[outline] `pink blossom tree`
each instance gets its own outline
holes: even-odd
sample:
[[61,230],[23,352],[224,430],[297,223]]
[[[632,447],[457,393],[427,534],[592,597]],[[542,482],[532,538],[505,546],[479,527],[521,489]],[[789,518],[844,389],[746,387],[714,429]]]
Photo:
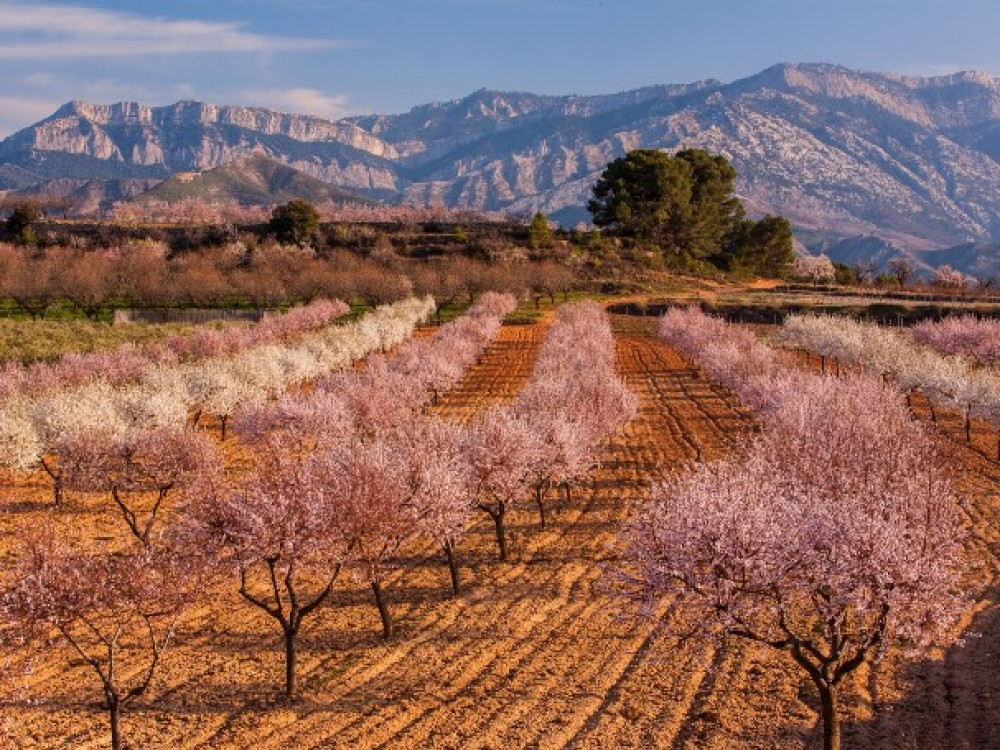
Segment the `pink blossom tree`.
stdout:
[[355,415],[341,395],[334,391],[317,390],[307,394],[298,393],[285,395],[273,402],[252,404],[238,411],[233,422],[233,430],[240,440],[249,445],[259,445],[276,438],[288,443],[295,443],[297,451],[306,453],[333,447],[341,442],[354,439],[356,426]]
[[336,532],[336,510],[320,479],[323,475],[314,457],[301,457],[277,440],[256,451],[253,468],[232,487],[208,481],[190,506],[177,535],[181,545],[192,552],[208,551],[217,565],[234,570],[238,577],[240,597],[276,621],[283,634],[285,653],[285,697],[292,700],[297,694],[297,639],[304,621],[328,599],[348,554]]
[[[146,692],[172,641],[177,623],[197,589],[198,570],[181,557],[144,550],[140,553],[84,555],[74,550],[51,533],[30,538],[20,556],[13,578],[14,582],[4,599],[6,616],[24,630],[31,632],[48,645],[62,641],[98,678],[108,716],[113,750],[124,748],[120,724],[121,710]],[[54,641],[47,640],[53,630],[61,637]]]
[[401,452],[409,497],[408,508],[415,530],[435,541],[444,551],[449,569],[453,593],[457,596],[460,592],[460,578],[456,547],[458,539],[465,531],[471,515],[472,475],[462,453],[462,427],[432,416],[413,422],[413,427],[395,435],[395,450]]
[[932,284],[936,286],[955,288],[963,288],[966,284],[966,279],[964,274],[957,270],[946,264],[935,269],[932,278]]
[[133,430],[117,435],[87,434],[72,434],[59,441],[64,483],[67,488],[83,491],[107,492],[132,534],[147,548],[152,544],[151,534],[166,500],[172,494],[183,494],[191,488],[202,484],[221,468],[222,461],[213,441],[189,428],[160,428],[151,430]]
[[948,630],[966,602],[958,592],[963,533],[944,455],[930,435],[911,419],[890,386],[869,377],[838,379],[814,377],[769,414],[763,433],[738,456],[667,480],[654,489],[653,502],[638,512],[626,533],[633,596],[649,608],[663,595],[674,594],[708,634],[744,638],[788,653],[812,680],[820,696],[825,749],[840,748],[838,692],[844,678],[876,654],[896,644],[924,647]]
[[795,258],[792,264],[792,274],[797,277],[803,278],[811,281],[815,284],[821,282],[831,282],[835,277],[835,269],[831,260],[824,253],[817,256],[809,255],[801,255]]
[[554,482],[565,488],[567,503],[570,497],[570,481],[592,464],[607,437],[623,427],[636,412],[636,401],[615,370],[615,343],[607,317],[602,308],[591,301],[563,306],[559,309],[555,323],[546,336],[538,355],[532,378],[518,396],[513,407],[516,414],[529,425],[538,442],[538,451],[531,470],[536,502],[542,527],[547,523],[543,495]]
[[393,369],[385,355],[372,355],[366,362],[363,369],[338,373],[323,379],[317,383],[317,390],[338,395],[353,418],[355,429],[361,437],[368,438],[411,419],[414,415],[414,409],[422,402],[425,392],[420,380]]
[[527,493],[531,482],[531,466],[536,462],[539,451],[539,439],[524,420],[517,417],[508,408],[494,408],[466,428],[462,445],[462,451],[472,474],[473,495],[475,507],[486,513],[494,523],[499,556],[502,561],[507,561],[506,515],[509,508]]
[[912,327],[911,334],[916,342],[930,347],[943,354],[968,356],[983,364],[993,364],[1000,361],[1000,321],[993,319],[981,319],[972,315],[949,316],[940,321],[926,320]]
[[357,576],[370,585],[381,620],[385,639],[393,637],[395,630],[385,591],[385,578],[399,547],[417,531],[408,508],[410,493],[401,452],[387,441],[377,440],[367,443],[355,443],[320,455],[317,459],[317,469],[324,492],[329,495],[339,547],[348,550],[350,563],[356,568]]

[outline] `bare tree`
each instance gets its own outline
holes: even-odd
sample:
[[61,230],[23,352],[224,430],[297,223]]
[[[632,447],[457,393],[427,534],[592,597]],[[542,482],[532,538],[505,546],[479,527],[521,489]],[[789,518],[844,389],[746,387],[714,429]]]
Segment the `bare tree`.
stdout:
[[909,281],[912,280],[914,272],[914,264],[909,258],[903,257],[898,257],[888,260],[888,269],[890,274],[896,278],[900,286],[906,286]]

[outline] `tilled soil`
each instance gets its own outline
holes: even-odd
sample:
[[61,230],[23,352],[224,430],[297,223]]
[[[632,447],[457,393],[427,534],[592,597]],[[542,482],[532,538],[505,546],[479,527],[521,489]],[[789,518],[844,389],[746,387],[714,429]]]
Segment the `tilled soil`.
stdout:
[[[123,714],[123,728],[132,748],[762,748],[797,748],[818,745],[816,700],[809,682],[785,656],[739,642],[718,645],[678,640],[613,596],[619,530],[651,481],[688,463],[724,457],[754,426],[732,395],[715,386],[649,334],[651,323],[616,318],[619,369],[640,402],[640,413],[604,451],[598,468],[574,487],[570,503],[550,494],[551,519],[543,531],[529,502],[510,516],[512,561],[498,563],[490,520],[484,514],[459,544],[464,593],[452,599],[443,559],[431,546],[411,549],[387,589],[400,634],[385,643],[368,589],[352,580],[341,584],[331,603],[305,624],[300,639],[300,699],[288,705],[282,699],[283,649],[274,621],[242,602],[234,585],[221,588],[185,620],[150,692]],[[909,664],[894,658],[861,673],[844,690],[846,747],[1000,747],[995,682],[1000,624],[987,612],[972,623],[984,636],[933,658]],[[35,671],[3,713],[18,748],[106,748],[107,732],[95,678],[63,649],[40,652]],[[478,410],[510,399],[528,378],[546,324],[505,327],[482,361],[436,408],[448,418],[467,420]],[[971,552],[986,563],[980,579],[995,582],[1000,542],[997,494],[1000,466],[979,452],[955,445],[969,517],[978,532]],[[10,536],[23,524],[46,522],[44,483],[33,481],[10,488],[14,511],[4,523]],[[115,524],[92,510],[78,509],[66,515],[91,533],[114,534]],[[672,619],[671,602],[664,602],[659,616]]]

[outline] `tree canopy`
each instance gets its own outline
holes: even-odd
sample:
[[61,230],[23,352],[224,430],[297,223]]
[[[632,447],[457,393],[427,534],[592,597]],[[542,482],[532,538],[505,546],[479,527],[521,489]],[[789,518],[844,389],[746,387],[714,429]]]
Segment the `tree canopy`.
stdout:
[[532,249],[544,249],[552,247],[553,243],[553,235],[547,218],[545,214],[541,212],[537,212],[534,216],[529,226],[528,231],[529,244]]
[[23,200],[13,204],[11,212],[4,223],[7,230],[25,244],[33,244],[35,240],[34,226],[44,219],[44,213],[39,203],[31,200]]
[[321,217],[317,209],[309,202],[303,199],[293,199],[282,205],[278,206],[273,210],[269,228],[283,241],[301,244],[311,239],[319,227]]
[[697,149],[682,150],[673,155],[654,149],[637,149],[610,163],[594,186],[588,209],[592,214],[595,225],[615,234],[657,244],[668,260],[680,263],[706,261],[727,269],[743,269],[758,273],[778,273],[793,257],[790,224],[781,217],[767,216],[759,221],[746,220],[743,206],[733,191],[737,173],[725,157]]

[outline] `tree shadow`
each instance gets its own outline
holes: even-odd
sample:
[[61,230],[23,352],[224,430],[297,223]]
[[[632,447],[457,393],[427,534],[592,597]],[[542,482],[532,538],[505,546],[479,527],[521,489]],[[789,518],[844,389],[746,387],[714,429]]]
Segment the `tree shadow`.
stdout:
[[941,658],[928,658],[901,665],[895,681],[901,695],[877,702],[874,717],[867,721],[844,722],[844,747],[889,748],[932,750],[983,750],[1000,748],[1000,609],[996,605],[1000,597],[1000,588],[992,587],[984,598],[990,605],[977,615],[965,631],[961,642],[948,648]]

